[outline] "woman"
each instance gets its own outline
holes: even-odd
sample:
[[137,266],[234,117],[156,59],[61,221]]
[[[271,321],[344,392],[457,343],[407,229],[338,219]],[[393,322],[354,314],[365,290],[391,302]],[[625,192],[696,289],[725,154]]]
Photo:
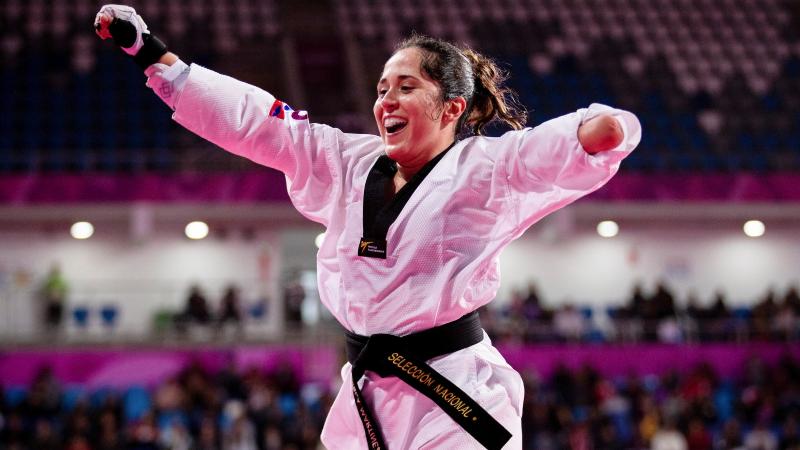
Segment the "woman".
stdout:
[[[378,84],[374,113],[380,136],[351,134],[309,121],[306,112],[295,111],[267,92],[196,65],[188,66],[149,33],[143,21],[131,8],[107,4],[98,14],[95,25],[101,38],[112,38],[145,69],[149,85],[174,111],[173,118],[183,126],[227,150],[284,172],[292,204],[304,215],[328,228],[318,255],[318,283],[323,303],[348,331],[349,361],[342,370],[343,386],[333,404],[321,436],[324,445],[336,449],[377,448],[521,448],[522,380],[490,343],[473,312],[493,298],[499,285],[497,259],[501,250],[543,216],[601,187],[617,171],[620,161],[639,143],[640,129],[637,119],[630,113],[598,104],[524,130],[525,115],[512,107],[496,66],[485,57],[438,40],[416,36],[402,43],[386,63]],[[496,139],[480,136],[485,124],[500,119],[515,129]],[[476,136],[457,139],[466,130]]]

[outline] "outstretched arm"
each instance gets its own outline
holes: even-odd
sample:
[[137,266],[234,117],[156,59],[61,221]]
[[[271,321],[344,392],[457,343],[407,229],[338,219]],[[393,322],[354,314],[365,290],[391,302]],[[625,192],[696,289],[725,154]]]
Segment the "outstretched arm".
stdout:
[[578,127],[578,140],[586,152],[590,154],[594,154],[613,149],[620,145],[624,137],[624,133],[618,120],[609,114],[602,114],[587,121]]
[[188,65],[167,49],[165,44],[151,34],[143,20],[132,7],[122,5],[104,5],[96,16],[94,26],[99,38],[110,38],[143,69],[148,79],[146,84],[173,110],[173,119],[187,129],[230,152],[248,158],[255,162],[281,171],[286,175],[290,197],[299,211],[313,220],[325,224],[339,211],[345,165],[340,143],[344,140],[344,133],[326,126],[311,123],[305,111],[296,111],[266,91],[195,64]]

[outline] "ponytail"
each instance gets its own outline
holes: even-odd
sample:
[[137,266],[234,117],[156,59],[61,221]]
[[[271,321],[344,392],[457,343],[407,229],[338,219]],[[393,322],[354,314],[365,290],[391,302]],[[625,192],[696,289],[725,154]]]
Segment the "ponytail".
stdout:
[[520,104],[512,90],[504,85],[507,75],[490,59],[468,48],[460,48],[446,41],[418,34],[414,34],[396,47],[395,52],[407,48],[419,48],[422,53],[421,69],[440,85],[443,102],[462,96],[467,102],[467,107],[456,125],[456,135],[461,135],[464,130],[476,135],[482,135],[485,127],[495,121],[503,122],[514,129],[520,129],[525,126],[527,119],[525,108]]
[[527,119],[527,113],[525,109],[519,102],[513,90],[504,85],[508,77],[492,60],[466,47],[462,52],[471,65],[474,78],[474,94],[470,101],[471,107],[464,113],[469,115],[463,124],[471,128],[473,134],[482,135],[485,127],[494,121],[500,121],[517,130],[525,126]]

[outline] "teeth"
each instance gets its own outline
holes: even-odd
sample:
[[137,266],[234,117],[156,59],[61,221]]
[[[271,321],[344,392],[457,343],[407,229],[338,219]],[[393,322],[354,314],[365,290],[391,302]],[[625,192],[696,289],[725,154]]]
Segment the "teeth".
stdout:
[[384,120],[384,126],[387,128],[399,125],[401,125],[407,123],[403,120],[398,118],[389,118]]

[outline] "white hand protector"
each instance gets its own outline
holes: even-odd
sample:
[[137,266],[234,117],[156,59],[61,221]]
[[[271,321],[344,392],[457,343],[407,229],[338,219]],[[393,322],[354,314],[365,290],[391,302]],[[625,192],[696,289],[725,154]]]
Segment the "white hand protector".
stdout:
[[136,12],[134,8],[123,5],[108,4],[103,6],[97,14],[94,23],[95,31],[102,39],[113,38],[114,42],[124,51],[131,56],[135,56],[144,45],[143,34],[150,34],[147,26],[141,17]]

